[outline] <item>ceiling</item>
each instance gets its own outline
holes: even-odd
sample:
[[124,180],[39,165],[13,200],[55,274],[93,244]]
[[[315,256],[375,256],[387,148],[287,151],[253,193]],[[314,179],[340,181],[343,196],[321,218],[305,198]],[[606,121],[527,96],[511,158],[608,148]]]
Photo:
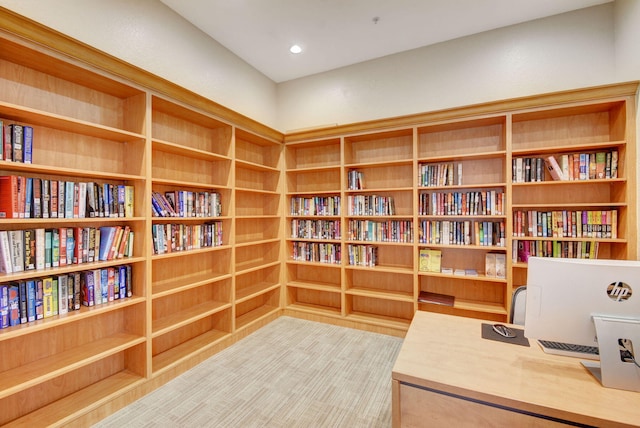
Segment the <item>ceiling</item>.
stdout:
[[[275,82],[281,82],[322,72],[392,54],[498,28],[613,1],[609,0],[160,0],[166,5]],[[287,50],[293,43],[303,47],[303,52],[296,55]]]

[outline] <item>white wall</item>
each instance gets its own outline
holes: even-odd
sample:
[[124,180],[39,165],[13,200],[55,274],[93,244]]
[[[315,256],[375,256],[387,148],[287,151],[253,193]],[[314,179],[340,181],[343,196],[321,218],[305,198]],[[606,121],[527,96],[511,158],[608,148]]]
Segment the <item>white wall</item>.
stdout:
[[[614,9],[615,29],[616,78],[621,81],[636,80],[640,80],[640,1],[636,0],[616,0]],[[636,164],[636,171],[640,171],[640,132],[638,132],[640,123],[640,109],[636,107],[636,149],[638,153]],[[637,178],[637,201],[640,201],[640,174]],[[640,233],[638,236],[638,248],[640,248]],[[640,230],[640,215],[638,221],[638,230]]]
[[341,124],[421,112],[482,102],[613,82],[616,78],[615,70],[613,4],[603,5],[538,20],[434,45],[279,84],[278,89],[279,129],[291,130],[329,124]]
[[20,14],[193,91],[229,108],[271,127],[276,127],[276,84],[157,0],[0,0],[1,6]]

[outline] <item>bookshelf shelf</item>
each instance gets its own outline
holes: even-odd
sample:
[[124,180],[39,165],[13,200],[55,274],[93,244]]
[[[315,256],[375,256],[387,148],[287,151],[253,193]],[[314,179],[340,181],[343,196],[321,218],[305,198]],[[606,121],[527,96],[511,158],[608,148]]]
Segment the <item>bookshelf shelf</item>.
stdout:
[[220,328],[224,330],[211,329],[165,351],[154,355],[152,362],[154,376],[160,375],[166,371],[176,367],[182,362],[196,355],[205,353],[210,348],[227,338],[231,336],[230,326],[225,326],[224,323],[215,323]]
[[125,392],[144,382],[144,377],[129,371],[125,370],[93,383],[52,403],[39,408],[5,425],[6,427],[37,426],[50,426],[59,423],[66,424],[83,415],[86,411],[96,408]]

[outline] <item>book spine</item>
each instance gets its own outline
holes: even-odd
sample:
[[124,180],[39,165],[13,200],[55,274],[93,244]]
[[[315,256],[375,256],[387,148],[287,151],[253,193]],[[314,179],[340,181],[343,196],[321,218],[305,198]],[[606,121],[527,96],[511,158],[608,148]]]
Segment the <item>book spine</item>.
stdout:
[[23,128],[23,162],[28,164],[32,164],[33,140],[33,127],[24,125]]
[[23,141],[23,126],[16,124],[11,124],[11,134],[12,156],[12,160],[15,162],[24,162]]
[[20,323],[25,325],[28,321],[28,308],[27,301],[28,303],[27,282],[25,281],[20,281],[18,285],[19,289],[20,307]]

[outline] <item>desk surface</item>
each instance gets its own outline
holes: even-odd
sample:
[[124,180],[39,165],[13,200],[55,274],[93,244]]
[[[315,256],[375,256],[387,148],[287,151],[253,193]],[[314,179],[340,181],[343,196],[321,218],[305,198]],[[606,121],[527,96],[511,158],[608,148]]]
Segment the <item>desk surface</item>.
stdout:
[[393,369],[392,376],[395,380],[510,408],[590,425],[603,426],[640,426],[640,393],[604,388],[580,363],[579,359],[545,354],[533,340],[530,348],[481,338],[481,320],[418,311],[415,315]]

